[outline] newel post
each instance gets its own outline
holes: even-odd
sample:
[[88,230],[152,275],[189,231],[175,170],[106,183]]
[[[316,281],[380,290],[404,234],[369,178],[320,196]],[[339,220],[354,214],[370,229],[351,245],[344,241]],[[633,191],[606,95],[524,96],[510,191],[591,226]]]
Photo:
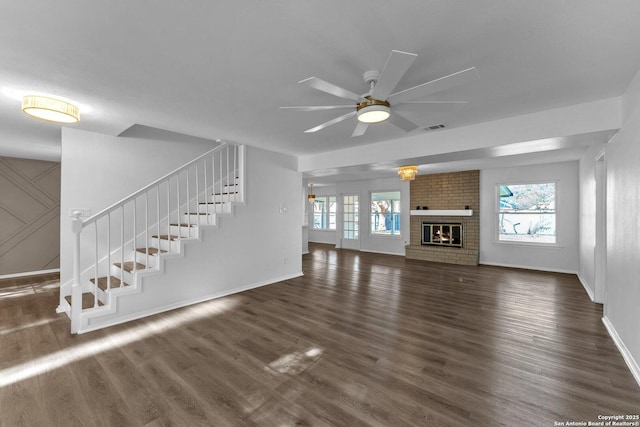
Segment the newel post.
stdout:
[[74,234],[73,268],[73,279],[71,293],[71,333],[78,333],[80,327],[82,304],[82,287],[80,277],[80,234],[82,230],[82,221],[80,218],[81,212],[76,210],[72,212],[71,229]]

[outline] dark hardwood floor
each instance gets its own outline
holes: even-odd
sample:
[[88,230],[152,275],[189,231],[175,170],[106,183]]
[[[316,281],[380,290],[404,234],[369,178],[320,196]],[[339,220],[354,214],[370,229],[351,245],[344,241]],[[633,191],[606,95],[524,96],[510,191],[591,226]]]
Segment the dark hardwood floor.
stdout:
[[70,336],[67,316],[54,314],[58,299],[57,281],[49,277],[37,283],[27,279],[0,282],[0,426],[195,426],[287,426],[291,425],[386,426],[553,426],[555,421],[598,421],[598,415],[633,414],[640,412],[640,390],[601,322],[601,306],[592,304],[575,276],[486,266],[470,267],[412,261],[399,257],[338,250],[326,245],[311,245],[311,253],[302,258],[305,276],[85,335]]

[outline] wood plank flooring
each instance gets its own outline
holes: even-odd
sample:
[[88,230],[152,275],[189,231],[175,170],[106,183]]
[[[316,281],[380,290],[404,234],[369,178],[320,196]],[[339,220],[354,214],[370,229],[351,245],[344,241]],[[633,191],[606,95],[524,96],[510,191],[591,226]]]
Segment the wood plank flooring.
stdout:
[[27,279],[0,282],[0,426],[285,426],[302,425],[325,426],[553,426],[555,421],[597,421],[599,415],[640,413],[640,390],[601,322],[601,306],[591,303],[575,276],[486,266],[470,267],[406,260],[402,257],[337,250],[327,245],[312,244],[302,261],[305,276],[85,335],[70,336],[67,316],[54,314],[58,299],[57,281],[49,277],[35,284]]

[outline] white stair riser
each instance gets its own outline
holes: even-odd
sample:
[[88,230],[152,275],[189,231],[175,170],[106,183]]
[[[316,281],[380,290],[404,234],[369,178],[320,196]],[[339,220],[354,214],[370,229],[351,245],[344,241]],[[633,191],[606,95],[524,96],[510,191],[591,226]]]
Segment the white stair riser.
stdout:
[[216,225],[216,220],[215,215],[184,214],[182,222],[191,224],[200,225]]
[[120,278],[126,283],[135,283],[134,280],[133,274],[132,272],[128,272],[119,268],[114,266],[114,270],[118,271],[115,275],[115,276]]
[[176,235],[187,238],[190,237],[195,237],[198,235],[198,231],[197,226],[188,227],[184,226],[171,226],[170,229],[170,234],[172,235]]
[[151,253],[148,257],[148,263],[147,260],[147,254],[136,251],[136,261],[147,266],[147,268],[158,268],[159,264],[159,257],[155,255],[151,255]]
[[232,209],[233,203],[214,204],[209,203],[205,204],[198,204],[198,212],[204,213],[215,214],[228,214],[232,213]]
[[157,247],[163,250],[167,250],[167,251],[175,253],[179,253],[180,249],[180,242],[178,241],[170,241],[162,239],[152,238],[151,240],[154,247]]
[[240,197],[239,193],[235,193],[231,193],[215,194],[209,197],[208,201],[211,202],[233,202],[238,201]]

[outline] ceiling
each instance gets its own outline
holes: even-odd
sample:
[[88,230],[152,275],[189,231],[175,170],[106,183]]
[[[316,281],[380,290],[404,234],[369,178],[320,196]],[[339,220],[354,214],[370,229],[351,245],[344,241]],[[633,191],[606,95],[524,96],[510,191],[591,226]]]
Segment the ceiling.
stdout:
[[[74,128],[117,136],[134,124],[213,140],[222,138],[280,152],[301,156],[395,140],[428,131],[420,128],[408,134],[388,123],[372,125],[364,136],[351,139],[355,118],[310,135],[302,131],[344,113],[284,111],[279,106],[343,104],[342,100],[296,83],[313,75],[361,94],[369,90],[361,75],[368,70],[381,69],[393,48],[419,55],[396,89],[401,90],[474,66],[480,75],[479,81],[431,95],[430,101],[469,101],[462,110],[435,109],[425,114],[408,116],[423,127],[441,123],[452,129],[512,116],[620,96],[640,67],[640,2],[633,0],[589,1],[578,0],[514,1],[431,1],[325,0],[320,2],[247,0],[182,2],[130,1],[90,2],[79,0],[52,2],[25,0],[0,5],[0,154],[54,160],[60,157],[60,125],[36,121],[20,112],[20,96],[32,92],[63,96],[80,106],[83,118]],[[424,160],[457,167],[490,163],[496,153],[469,150],[465,155]],[[388,173],[392,165],[383,162],[333,171],[344,178],[377,171]],[[518,153],[503,157],[512,163],[540,158],[523,148]],[[567,158],[575,158],[584,138],[560,149]]]

